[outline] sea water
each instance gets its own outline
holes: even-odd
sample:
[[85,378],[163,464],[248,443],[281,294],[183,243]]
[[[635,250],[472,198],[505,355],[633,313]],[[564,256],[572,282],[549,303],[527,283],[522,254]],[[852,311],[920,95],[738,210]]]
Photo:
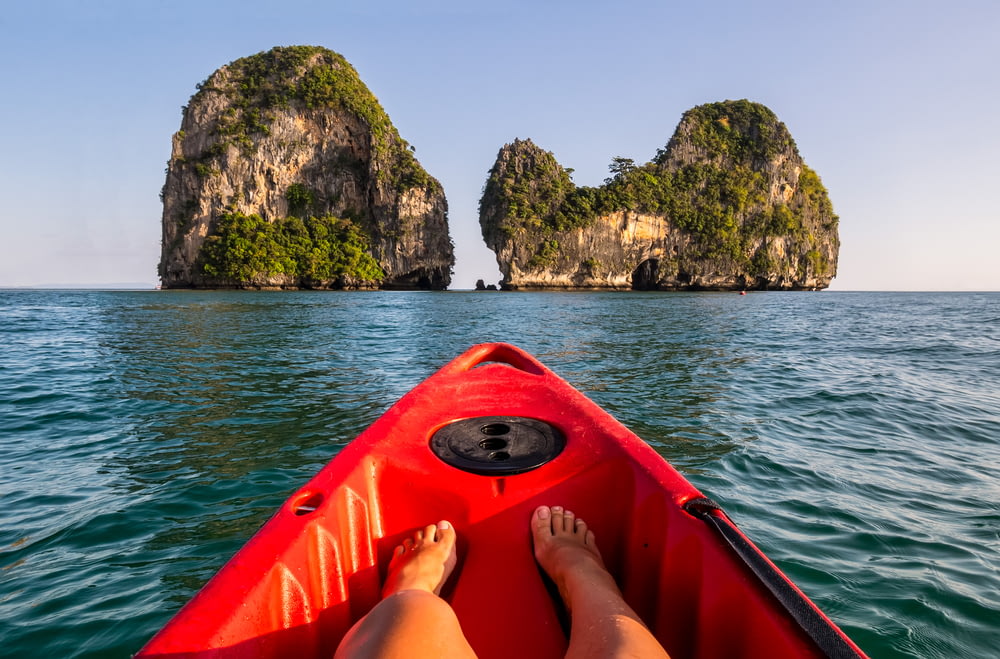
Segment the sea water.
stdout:
[[750,537],[872,657],[993,657],[1000,653],[1000,294],[842,293],[764,293],[738,294],[411,292],[335,293],[0,291],[0,656],[127,657],[141,647],[300,485],[405,392],[473,343],[505,340],[528,350],[640,435],[731,515]]

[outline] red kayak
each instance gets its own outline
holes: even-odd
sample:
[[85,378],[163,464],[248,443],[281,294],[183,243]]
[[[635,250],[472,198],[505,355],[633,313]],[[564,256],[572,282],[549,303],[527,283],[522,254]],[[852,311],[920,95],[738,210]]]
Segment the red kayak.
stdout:
[[550,594],[533,557],[529,528],[531,513],[540,504],[568,506],[589,523],[608,566],[629,602],[673,657],[865,657],[861,650],[770,562],[713,502],[707,499],[643,441],[527,353],[507,344],[483,344],[466,351],[403,397],[289,499],[267,523],[141,651],[138,657],[331,657],[345,632],[379,600],[382,581],[394,547],[415,528],[447,518],[457,530],[459,563],[444,593],[459,617],[464,633],[480,658],[529,659],[563,657],[567,643],[560,603]]

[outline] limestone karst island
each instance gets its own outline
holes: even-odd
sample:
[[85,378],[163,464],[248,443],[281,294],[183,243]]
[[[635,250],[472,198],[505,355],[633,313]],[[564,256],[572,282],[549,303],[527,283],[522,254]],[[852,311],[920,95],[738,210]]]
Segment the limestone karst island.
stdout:
[[159,270],[162,288],[447,288],[454,259],[447,221],[447,204],[441,185],[421,167],[377,100],[342,56],[320,47],[280,47],[224,65],[203,82],[184,110],[181,130],[175,134],[163,192],[162,249]]
[[786,127],[764,106],[746,101],[729,101],[696,107],[685,113],[672,138],[649,163],[638,165],[626,158],[614,158],[611,175],[601,187],[577,187],[553,155],[527,140],[516,140],[500,149],[480,202],[480,222],[485,243],[496,253],[504,289],[773,290],[813,290],[826,288],[836,273],[839,246],[838,221],[820,177],[804,163]]
[[[443,186],[423,169],[377,100],[343,56],[318,46],[278,47],[222,66],[204,81],[184,109],[181,129],[175,134],[163,192],[162,243],[159,271],[162,288],[366,288],[443,289],[449,286],[454,259]],[[479,219],[484,240],[496,255],[504,289],[811,290],[826,288],[836,273],[839,246],[838,220],[819,177],[803,161],[786,127],[766,107],[745,100],[702,105],[686,112],[670,141],[646,165],[615,157],[609,178],[599,187],[576,186],[554,156],[525,139],[502,147],[483,190]]]

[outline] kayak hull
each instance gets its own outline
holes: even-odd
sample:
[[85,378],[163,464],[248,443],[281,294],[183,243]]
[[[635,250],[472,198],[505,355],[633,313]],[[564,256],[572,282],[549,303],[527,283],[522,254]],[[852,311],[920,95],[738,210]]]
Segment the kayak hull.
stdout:
[[[481,658],[539,659],[563,656],[567,643],[567,617],[533,559],[528,523],[532,512],[540,504],[564,505],[589,522],[608,566],[629,602],[673,657],[829,656],[705,521],[684,508],[704,496],[639,438],[528,354],[506,344],[482,344],[461,355],[402,398],[288,500],[275,515],[137,655],[143,657],[331,657],[348,628],[377,603],[392,549],[416,528],[446,518],[457,530],[459,563],[443,595],[456,612],[470,644]],[[538,420],[556,429],[565,443],[548,462],[520,473],[472,473],[446,463],[431,449],[435,433],[457,421],[478,417],[506,417]],[[856,657],[863,653],[781,574],[781,579]]]

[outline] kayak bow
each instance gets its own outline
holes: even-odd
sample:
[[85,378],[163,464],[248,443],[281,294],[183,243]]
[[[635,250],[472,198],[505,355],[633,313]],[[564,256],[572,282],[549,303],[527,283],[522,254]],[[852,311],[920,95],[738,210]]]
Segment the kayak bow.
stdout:
[[595,532],[600,550],[626,598],[674,659],[689,657],[864,657],[860,649],[803,594],[720,510],[638,437],[530,355],[509,344],[484,344],[472,347],[404,396],[285,502],[270,521],[141,650],[138,657],[331,657],[344,633],[377,602],[392,549],[416,527],[448,518],[459,533],[459,564],[443,594],[458,615],[467,638],[480,657],[534,659],[563,656],[567,644],[562,607],[551,594],[533,558],[528,523],[533,509],[542,504],[570,506]]

